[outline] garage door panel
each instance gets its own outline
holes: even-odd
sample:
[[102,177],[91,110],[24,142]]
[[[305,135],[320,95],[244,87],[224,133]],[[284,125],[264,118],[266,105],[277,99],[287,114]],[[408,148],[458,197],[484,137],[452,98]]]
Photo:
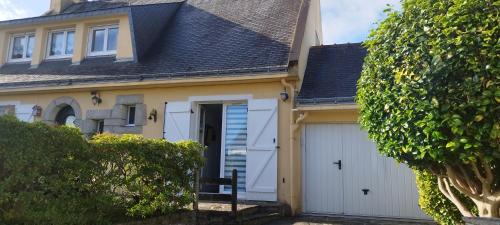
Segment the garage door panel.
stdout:
[[[340,128],[331,129],[327,126],[321,125],[307,127],[305,131],[307,138],[305,145],[307,149],[315,150],[305,157],[306,163],[304,164],[310,167],[306,170],[311,173],[305,176],[306,182],[313,185],[309,185],[305,197],[306,199],[305,204],[310,212],[319,213],[325,213],[332,212],[338,214],[342,213],[342,186],[340,181],[342,180],[341,173],[332,162],[340,159],[341,140],[340,136],[341,132]],[[324,187],[330,187],[332,191],[328,192],[323,191]],[[325,139],[330,139],[330,141],[325,141]]]
[[[426,215],[422,213],[418,205],[418,193],[416,189],[415,178],[411,170],[405,165],[396,163],[393,159],[381,156],[377,151],[374,143],[368,139],[367,133],[361,130],[357,124],[307,124],[304,130],[304,182],[304,193],[305,212],[316,213],[387,217],[429,219]],[[342,170],[338,170],[337,166],[332,163],[338,159],[342,159]],[[369,189],[368,195],[363,194],[362,189]]]

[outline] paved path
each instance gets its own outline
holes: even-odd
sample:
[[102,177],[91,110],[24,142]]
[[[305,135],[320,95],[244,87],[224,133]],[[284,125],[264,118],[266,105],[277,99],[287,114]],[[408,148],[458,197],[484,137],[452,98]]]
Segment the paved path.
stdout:
[[436,225],[436,223],[425,221],[404,221],[400,220],[378,219],[355,218],[331,217],[298,217],[300,218],[288,219],[283,219],[266,225]]

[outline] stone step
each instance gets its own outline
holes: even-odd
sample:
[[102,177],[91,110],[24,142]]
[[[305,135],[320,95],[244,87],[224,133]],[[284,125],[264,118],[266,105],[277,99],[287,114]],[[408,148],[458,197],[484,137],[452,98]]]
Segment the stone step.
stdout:
[[261,213],[243,218],[238,218],[238,220],[233,224],[238,225],[263,225],[269,223],[273,221],[281,218],[283,216],[279,213]]

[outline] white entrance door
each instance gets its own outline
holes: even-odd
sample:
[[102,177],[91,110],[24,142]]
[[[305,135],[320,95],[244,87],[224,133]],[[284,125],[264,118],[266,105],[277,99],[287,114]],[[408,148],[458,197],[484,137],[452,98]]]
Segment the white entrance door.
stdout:
[[248,200],[271,201],[277,201],[277,145],[278,141],[277,136],[278,132],[277,128],[278,122],[278,103],[277,99],[260,99],[258,100],[249,100],[248,105],[248,128],[247,157],[246,166],[247,174],[246,181],[247,185],[246,194]]
[[304,211],[308,213],[337,214],[384,217],[425,219],[429,218],[418,207],[418,193],[416,187],[414,174],[407,166],[397,163],[392,159],[380,156],[374,143],[368,139],[366,132],[362,131],[357,124],[310,124],[305,126],[303,145],[305,154],[304,155]]

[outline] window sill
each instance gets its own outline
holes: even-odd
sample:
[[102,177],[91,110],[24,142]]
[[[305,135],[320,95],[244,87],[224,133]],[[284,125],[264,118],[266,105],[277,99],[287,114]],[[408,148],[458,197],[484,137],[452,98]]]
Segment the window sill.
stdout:
[[10,59],[6,62],[9,64],[18,64],[29,63],[33,60],[30,58],[28,59],[18,59],[12,60],[14,59]]
[[128,125],[124,125],[124,127],[134,127],[137,125],[133,124],[126,124]]
[[111,51],[109,52],[102,52],[88,53],[87,56],[90,57],[103,57],[116,56],[117,52],[115,51]]
[[47,56],[45,60],[47,61],[51,61],[64,60],[72,59],[73,56],[71,55],[66,55],[64,56]]

